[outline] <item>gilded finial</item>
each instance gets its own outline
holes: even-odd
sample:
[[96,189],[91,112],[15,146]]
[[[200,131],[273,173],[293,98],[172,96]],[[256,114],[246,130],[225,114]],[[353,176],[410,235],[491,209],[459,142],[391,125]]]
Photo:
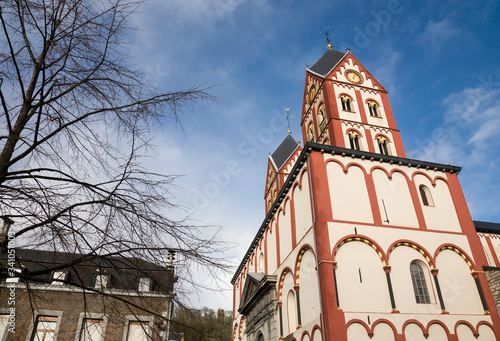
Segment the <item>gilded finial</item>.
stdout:
[[288,134],[290,135],[291,133],[289,121],[289,116],[290,114],[289,110],[290,110],[289,108],[285,108],[286,112],[287,112],[287,116],[286,118],[288,125]]
[[330,49],[332,49],[332,45],[330,41],[330,36],[334,37],[334,34],[331,34],[329,33],[330,25],[327,29],[326,27],[324,32],[320,32],[320,34],[324,34],[325,35],[325,39],[328,44],[327,43],[327,48]]

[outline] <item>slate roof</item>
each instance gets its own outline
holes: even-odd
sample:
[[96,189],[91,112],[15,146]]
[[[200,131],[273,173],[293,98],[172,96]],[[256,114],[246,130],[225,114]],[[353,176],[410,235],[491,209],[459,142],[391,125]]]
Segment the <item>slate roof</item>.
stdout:
[[346,53],[336,50],[332,49],[328,49],[323,55],[309,70],[310,70],[325,77],[337,64],[345,55]]
[[491,233],[500,234],[500,223],[496,223],[480,221],[473,221],[474,224],[477,232]]
[[280,145],[271,156],[278,170],[282,167],[295,150],[300,146],[298,142],[289,134],[287,136]]
[[[94,278],[97,273],[107,274],[111,275],[111,288],[127,290],[136,290],[139,278],[147,277],[153,280],[153,291],[173,292],[173,284],[176,280],[174,276],[173,268],[159,266],[155,264],[141,259],[130,257],[122,257],[116,256],[110,257],[88,256],[82,254],[62,252],[27,249],[20,248],[15,250],[16,260],[15,268],[23,268],[26,274],[32,277],[35,281],[43,283],[50,283],[52,279],[52,270],[67,271],[69,274],[67,281],[78,286],[93,287],[94,283]],[[2,252],[1,257],[4,261],[7,257],[7,252]],[[85,261],[79,261],[84,257]],[[69,265],[74,262],[75,264]]]

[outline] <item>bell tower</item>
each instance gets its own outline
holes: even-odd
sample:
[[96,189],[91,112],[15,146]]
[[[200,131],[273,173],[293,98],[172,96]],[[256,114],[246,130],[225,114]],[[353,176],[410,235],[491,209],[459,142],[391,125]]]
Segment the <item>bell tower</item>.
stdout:
[[397,128],[388,98],[386,89],[374,78],[349,50],[345,53],[333,49],[329,43],[328,48],[323,55],[311,68],[307,68],[304,90],[302,110],[301,124],[304,141],[400,157],[406,157],[399,130]]

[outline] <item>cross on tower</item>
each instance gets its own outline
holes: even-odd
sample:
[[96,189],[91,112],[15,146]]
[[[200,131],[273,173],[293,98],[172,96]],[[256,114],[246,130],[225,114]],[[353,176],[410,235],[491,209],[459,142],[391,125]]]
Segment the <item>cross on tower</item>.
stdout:
[[327,29],[326,27],[324,32],[320,32],[320,34],[324,34],[325,36],[325,41],[329,44],[327,45],[328,49],[331,49],[332,47],[330,40],[330,36],[334,37],[334,34],[329,33],[330,27],[330,25]]
[[290,115],[289,108],[285,108],[285,109],[287,113],[286,119],[288,126],[288,134],[291,134],[290,125],[289,117]]

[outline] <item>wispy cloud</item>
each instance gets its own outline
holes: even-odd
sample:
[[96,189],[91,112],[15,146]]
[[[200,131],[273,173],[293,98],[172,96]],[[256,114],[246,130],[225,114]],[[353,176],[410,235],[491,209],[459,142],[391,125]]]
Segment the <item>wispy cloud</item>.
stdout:
[[417,43],[422,46],[429,48],[433,50],[439,50],[447,40],[452,39],[460,33],[460,29],[456,27],[454,23],[451,20],[445,19],[440,21],[432,21],[428,22],[423,31],[419,37]]

